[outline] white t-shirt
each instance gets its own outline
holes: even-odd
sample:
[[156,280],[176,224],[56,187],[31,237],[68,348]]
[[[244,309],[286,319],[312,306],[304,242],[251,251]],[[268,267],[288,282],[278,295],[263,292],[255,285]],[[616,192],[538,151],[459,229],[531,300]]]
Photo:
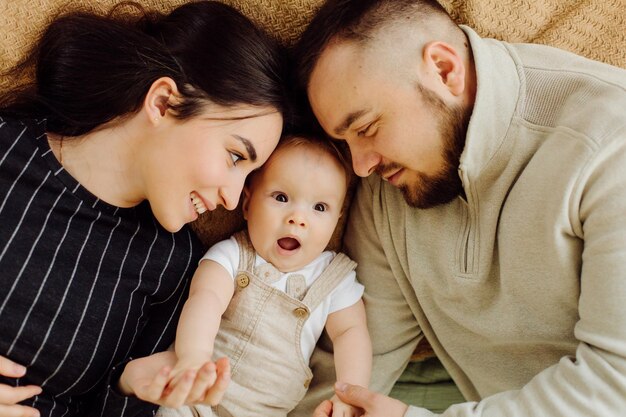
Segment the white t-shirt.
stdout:
[[[361,299],[364,289],[362,285],[356,281],[356,273],[352,270],[346,277],[318,306],[311,314],[303,327],[301,344],[303,357],[308,361],[319,338],[324,328],[328,315],[332,313],[351,306]],[[201,259],[207,259],[217,262],[227,270],[233,279],[238,271],[239,261],[239,247],[235,238],[231,237],[212,246]],[[269,285],[285,293],[288,276],[292,274],[300,274],[305,277],[307,289],[311,286],[329,264],[335,256],[335,252],[325,251],[309,264],[299,270],[281,274],[280,279]],[[268,263],[257,254],[256,257],[255,266]]]

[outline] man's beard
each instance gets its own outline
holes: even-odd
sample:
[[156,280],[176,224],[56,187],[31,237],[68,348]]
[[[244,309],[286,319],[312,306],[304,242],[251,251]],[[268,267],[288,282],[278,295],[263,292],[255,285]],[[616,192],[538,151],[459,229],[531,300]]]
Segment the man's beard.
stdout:
[[[423,172],[413,171],[416,175],[410,182],[401,184],[399,188],[408,204],[412,207],[424,209],[447,203],[463,192],[462,183],[458,173],[459,162],[465,143],[467,128],[471,114],[471,109],[464,109],[459,106],[448,107],[441,98],[431,91],[418,84],[417,88],[421,94],[425,103],[432,111],[433,117],[438,117],[438,126],[442,141],[442,156],[444,164],[437,174],[427,174]],[[385,172],[395,171],[404,167],[396,162],[384,165],[379,165],[375,171],[380,175]]]

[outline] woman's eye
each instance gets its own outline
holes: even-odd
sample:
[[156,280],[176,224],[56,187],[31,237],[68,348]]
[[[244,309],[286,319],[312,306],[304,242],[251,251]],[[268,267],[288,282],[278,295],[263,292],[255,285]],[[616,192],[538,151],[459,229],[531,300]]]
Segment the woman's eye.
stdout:
[[283,203],[288,201],[288,197],[285,194],[281,193],[277,193],[276,195],[275,193],[274,199],[279,202],[283,202]]
[[233,152],[229,152],[233,165],[237,165],[238,162],[242,160],[244,160],[243,156]]
[[321,203],[317,203],[316,205],[315,203],[314,209],[317,211],[322,212],[326,211],[327,208],[325,204]]

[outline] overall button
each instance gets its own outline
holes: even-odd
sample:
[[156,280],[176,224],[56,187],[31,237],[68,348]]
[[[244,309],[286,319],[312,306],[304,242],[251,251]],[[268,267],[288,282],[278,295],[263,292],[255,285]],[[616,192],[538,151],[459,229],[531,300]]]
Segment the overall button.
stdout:
[[294,314],[299,318],[304,318],[308,316],[308,312],[306,308],[302,307],[297,307],[299,308],[294,309]]
[[245,274],[240,274],[236,276],[236,281],[239,288],[244,288],[248,286],[249,284],[249,277]]
[[304,384],[304,388],[308,389],[310,385],[311,381],[311,379],[306,379],[308,380],[305,380]]

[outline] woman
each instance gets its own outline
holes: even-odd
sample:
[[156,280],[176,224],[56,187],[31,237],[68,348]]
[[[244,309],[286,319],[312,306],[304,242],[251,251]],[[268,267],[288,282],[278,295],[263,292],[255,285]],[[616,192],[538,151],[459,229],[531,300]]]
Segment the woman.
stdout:
[[145,401],[172,407],[194,402],[210,404],[219,401],[229,379],[228,361],[206,364],[199,372],[191,372],[173,390],[165,387],[166,374],[175,360],[173,353],[165,351],[173,339],[177,318],[191,275],[204,248],[185,225],[218,205],[235,208],[246,176],[268,158],[278,141],[287,104],[283,87],[283,66],[277,45],[237,11],[215,1],[183,5],[167,16],[153,15],[139,19],[74,14],[56,19],[46,30],[33,53],[36,71],[36,87],[11,92],[0,99],[0,385],[0,416],[151,415],[156,406]]

